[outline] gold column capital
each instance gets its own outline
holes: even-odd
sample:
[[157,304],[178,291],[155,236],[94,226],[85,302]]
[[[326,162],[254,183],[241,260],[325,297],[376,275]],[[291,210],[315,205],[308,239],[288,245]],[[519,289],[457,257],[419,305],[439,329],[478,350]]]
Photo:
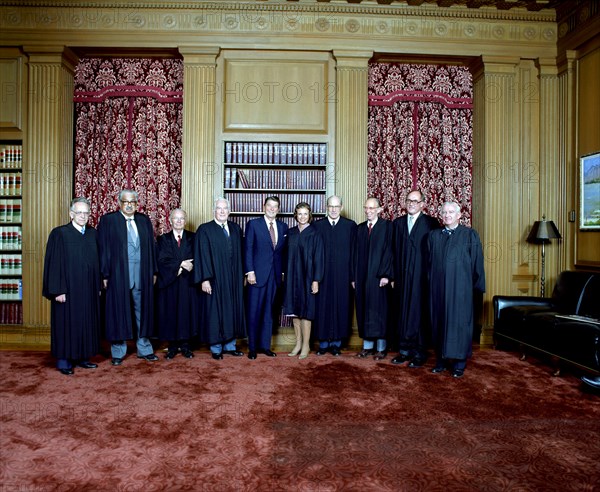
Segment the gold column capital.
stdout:
[[367,69],[369,60],[373,57],[374,52],[366,50],[357,51],[353,50],[334,50],[333,55],[336,60],[336,68],[357,69]]
[[183,45],[178,47],[178,51],[183,57],[184,65],[216,65],[216,60],[221,50],[221,48],[217,46],[195,46]]

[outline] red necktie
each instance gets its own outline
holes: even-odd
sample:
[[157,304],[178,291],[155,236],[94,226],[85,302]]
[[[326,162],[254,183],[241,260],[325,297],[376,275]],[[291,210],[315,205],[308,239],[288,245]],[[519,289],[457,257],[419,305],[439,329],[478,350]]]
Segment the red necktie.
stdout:
[[181,241],[181,235],[178,235],[177,237],[177,241],[178,247],[180,247]]
[[372,229],[373,225],[374,224],[370,223],[368,225],[368,234],[370,237]]
[[269,231],[273,247],[274,250],[276,247],[277,242],[276,240],[275,233],[273,225],[273,222],[270,222]]

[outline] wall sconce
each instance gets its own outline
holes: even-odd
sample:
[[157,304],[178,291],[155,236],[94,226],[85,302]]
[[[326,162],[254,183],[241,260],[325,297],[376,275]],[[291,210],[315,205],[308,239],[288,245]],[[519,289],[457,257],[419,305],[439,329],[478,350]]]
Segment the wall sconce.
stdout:
[[550,239],[561,239],[561,236],[556,226],[553,221],[545,219],[544,215],[541,221],[536,221],[533,225],[531,230],[527,238],[527,242],[537,244],[541,244],[542,249],[541,258],[542,262],[541,269],[541,286],[540,293],[541,297],[545,297],[545,244],[551,242]]

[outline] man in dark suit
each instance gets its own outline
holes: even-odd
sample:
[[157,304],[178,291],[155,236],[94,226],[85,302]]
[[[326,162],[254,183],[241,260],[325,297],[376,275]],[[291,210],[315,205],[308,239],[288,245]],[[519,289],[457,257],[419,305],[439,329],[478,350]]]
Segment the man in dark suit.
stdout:
[[393,223],[393,239],[394,271],[393,294],[394,320],[399,351],[398,355],[392,359],[392,363],[397,364],[409,362],[409,368],[422,367],[427,359],[427,340],[431,332],[428,309],[427,256],[427,234],[432,230],[440,227],[438,220],[422,212],[426,203],[421,191],[413,190],[406,197],[407,214],[395,219]]
[[178,208],[171,211],[169,219],[172,227],[172,231],[157,237],[157,259],[158,263],[157,294],[157,320],[160,339],[168,341],[166,359],[173,359],[179,351],[186,358],[193,358],[193,354],[189,340],[197,334],[200,316],[199,311],[199,289],[194,282],[194,263],[193,252],[195,233],[185,230],[187,214],[184,210]]
[[[106,337],[111,343],[112,365],[121,366],[127,350],[127,340],[136,337],[137,357],[152,362],[158,360],[149,338],[154,335],[154,293],[153,288],[158,270],[155,251],[155,243],[152,223],[146,215],[137,212],[138,196],[137,192],[125,189],[120,192],[118,198],[120,210],[105,214],[100,220],[98,228],[101,274],[106,291],[105,328]],[[131,320],[135,316],[135,327]]]
[[288,227],[284,222],[275,220],[280,207],[279,197],[271,196],[264,201],[264,216],[249,221],[246,227],[244,255],[246,275],[248,286],[246,304],[249,352],[248,359],[256,359],[258,351],[270,357],[277,356],[270,349],[272,336],[274,303],[277,291],[281,285],[283,276],[282,263],[282,257],[286,244],[286,238]]

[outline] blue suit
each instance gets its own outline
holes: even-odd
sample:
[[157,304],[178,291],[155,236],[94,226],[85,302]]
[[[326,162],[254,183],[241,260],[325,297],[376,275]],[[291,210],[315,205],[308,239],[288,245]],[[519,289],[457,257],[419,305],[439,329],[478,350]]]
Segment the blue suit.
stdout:
[[282,259],[286,244],[288,225],[276,219],[275,224],[277,228],[277,243],[274,249],[264,216],[249,221],[246,226],[245,237],[244,258],[245,272],[255,272],[256,284],[247,286],[246,310],[247,316],[248,343],[250,351],[265,350],[270,349],[273,324],[273,305],[278,287],[282,285],[282,273],[283,263]]

